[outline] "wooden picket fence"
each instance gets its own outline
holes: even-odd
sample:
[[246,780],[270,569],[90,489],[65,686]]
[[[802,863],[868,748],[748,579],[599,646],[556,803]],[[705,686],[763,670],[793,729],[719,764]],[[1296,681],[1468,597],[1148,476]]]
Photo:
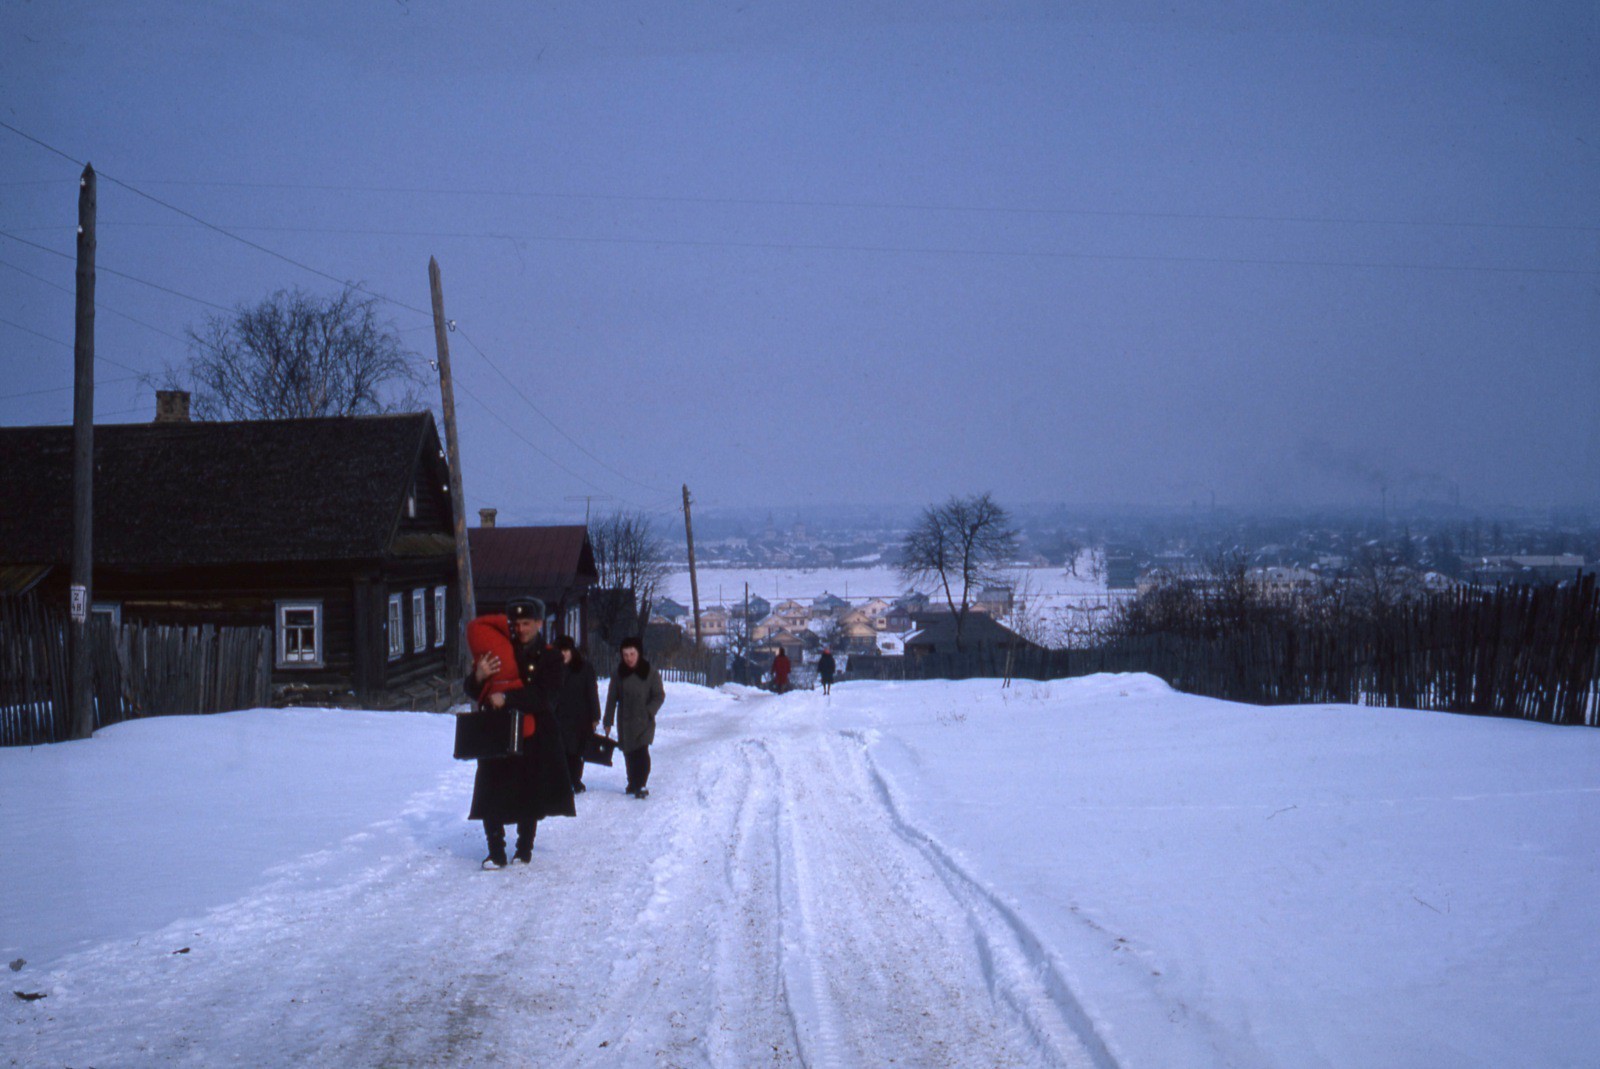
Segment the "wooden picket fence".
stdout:
[[1148,672],[1187,692],[1260,704],[1346,703],[1511,717],[1558,724],[1600,726],[1600,593],[1591,574],[1569,585],[1456,591],[1421,598],[1377,619],[1264,624],[1228,629],[1210,637],[1165,632],[1126,638],[1095,648],[1067,650],[984,648],[899,658],[851,658],[848,677],[906,679],[1000,677],[1045,680],[1105,672]]
[[[270,628],[142,625],[128,624],[116,629],[102,618],[90,625],[96,728],[140,717],[189,713],[210,713],[270,705],[272,640]],[[70,738],[67,626],[64,614],[46,609],[35,596],[0,597],[0,745],[34,745]]]

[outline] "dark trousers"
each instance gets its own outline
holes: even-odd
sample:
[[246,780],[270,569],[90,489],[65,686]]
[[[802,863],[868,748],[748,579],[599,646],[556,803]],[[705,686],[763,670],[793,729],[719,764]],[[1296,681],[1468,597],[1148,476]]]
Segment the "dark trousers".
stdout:
[[628,785],[627,789],[631,791],[646,788],[651,768],[651,761],[648,746],[624,752]]
[[[485,820],[483,823],[489,850],[492,855],[504,855],[506,844],[506,828],[504,823]],[[516,853],[526,853],[531,851],[536,836],[538,820],[517,822],[517,830]]]
[[581,753],[576,755],[568,755],[569,776],[574,788],[581,787],[585,763]]

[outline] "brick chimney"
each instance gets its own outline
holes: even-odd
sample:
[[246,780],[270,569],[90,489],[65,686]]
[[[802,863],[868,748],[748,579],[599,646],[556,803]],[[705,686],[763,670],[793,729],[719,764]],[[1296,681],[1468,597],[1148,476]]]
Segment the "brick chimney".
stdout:
[[496,524],[497,509],[493,508],[479,508],[480,528],[494,528]]
[[156,412],[154,423],[181,422],[189,422],[190,395],[187,391],[173,390],[161,390],[156,392]]

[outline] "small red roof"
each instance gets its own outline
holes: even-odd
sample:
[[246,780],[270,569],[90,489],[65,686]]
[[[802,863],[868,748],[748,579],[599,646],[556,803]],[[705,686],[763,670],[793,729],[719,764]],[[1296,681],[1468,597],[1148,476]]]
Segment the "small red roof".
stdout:
[[506,600],[519,594],[543,598],[551,607],[587,590],[598,577],[586,526],[580,525],[475,528],[468,530],[474,588],[480,612],[502,608]]

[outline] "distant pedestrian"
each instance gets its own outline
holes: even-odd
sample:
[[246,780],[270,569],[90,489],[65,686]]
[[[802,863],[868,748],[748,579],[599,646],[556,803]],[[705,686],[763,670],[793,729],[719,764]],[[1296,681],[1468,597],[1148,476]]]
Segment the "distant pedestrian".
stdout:
[[604,715],[604,729],[608,736],[614,722],[617,726],[619,747],[623,750],[627,774],[627,792],[640,800],[649,796],[647,784],[651,768],[649,747],[654,741],[657,714],[664,701],[664,688],[660,675],[642,655],[642,642],[637,638],[629,638],[622,641],[619,662],[609,683]]
[[556,700],[556,711],[564,736],[565,749],[574,793],[583,793],[586,789],[582,781],[584,769],[583,755],[589,739],[600,725],[601,713],[596,674],[592,665],[577,648],[572,636],[563,635],[556,641],[556,648],[566,666],[560,690]]
[[836,663],[830,648],[825,648],[818,662],[818,673],[824,696],[830,694],[836,671]]
[[776,693],[781,694],[787,691],[792,664],[786,653],[781,646],[773,662],[773,669],[774,689]]
[[487,708],[509,707],[521,714],[521,748],[515,756],[479,759],[468,820],[482,820],[488,846],[484,869],[498,869],[506,867],[506,823],[518,825],[514,861],[529,864],[540,818],[557,815],[575,816],[573,797],[560,731],[554,717],[554,698],[561,688],[562,659],[543,642],[544,603],[535,597],[518,597],[508,602],[507,617],[521,689],[499,690],[490,685],[502,666],[500,655],[487,651],[477,658],[463,685],[470,698]]

